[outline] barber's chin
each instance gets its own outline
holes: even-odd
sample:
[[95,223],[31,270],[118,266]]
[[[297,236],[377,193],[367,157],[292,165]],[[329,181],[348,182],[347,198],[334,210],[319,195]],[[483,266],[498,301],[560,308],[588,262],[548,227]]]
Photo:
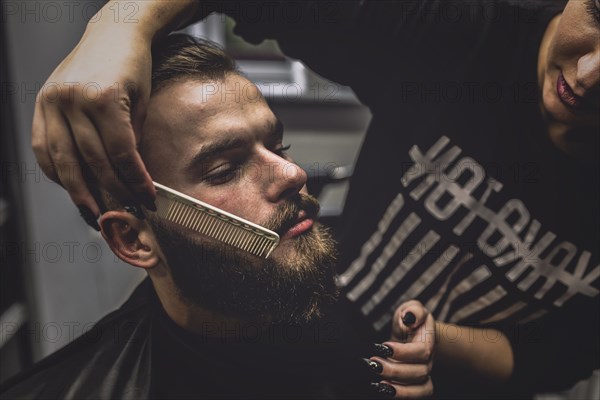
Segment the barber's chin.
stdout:
[[600,157],[599,144],[600,146],[600,136],[597,129],[585,127],[574,127],[564,124],[556,124],[550,126],[549,133],[551,142],[559,149],[570,156],[585,164],[598,164]]

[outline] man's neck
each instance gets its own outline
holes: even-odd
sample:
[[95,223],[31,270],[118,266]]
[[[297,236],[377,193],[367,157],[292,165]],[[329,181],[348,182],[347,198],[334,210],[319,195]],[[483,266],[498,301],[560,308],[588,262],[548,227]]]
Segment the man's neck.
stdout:
[[233,338],[242,334],[248,326],[252,326],[253,330],[259,329],[262,325],[258,321],[245,320],[211,311],[198,305],[192,303],[182,297],[169,274],[165,273],[157,274],[149,274],[154,288],[160,302],[168,317],[177,325],[181,328],[191,333],[205,337],[224,338],[228,337]]

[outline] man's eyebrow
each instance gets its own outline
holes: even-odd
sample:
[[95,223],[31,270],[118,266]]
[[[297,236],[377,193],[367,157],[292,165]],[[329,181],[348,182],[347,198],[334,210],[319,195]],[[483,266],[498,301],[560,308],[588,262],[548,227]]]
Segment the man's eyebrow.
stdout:
[[[248,146],[248,139],[243,137],[235,136],[233,137],[225,137],[217,139],[203,146],[192,158],[188,163],[185,170],[192,170],[207,163],[221,153],[227,151]],[[283,136],[284,127],[282,122],[277,118],[275,123],[272,127],[270,135],[274,136],[277,140],[281,140]]]
[[203,165],[223,152],[238,148],[242,148],[248,146],[248,140],[245,138],[237,136],[239,137],[226,137],[217,139],[203,146],[193,157],[188,163],[185,170],[191,170]]

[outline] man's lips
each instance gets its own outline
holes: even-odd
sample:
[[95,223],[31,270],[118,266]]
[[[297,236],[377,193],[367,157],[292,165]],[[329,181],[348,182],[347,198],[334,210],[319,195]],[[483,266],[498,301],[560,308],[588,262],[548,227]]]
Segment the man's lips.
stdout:
[[283,236],[281,239],[283,240],[295,237],[307,231],[313,226],[314,220],[310,219],[303,219],[290,228]]
[[291,226],[288,228],[284,227],[281,233],[282,234],[281,238],[282,240],[292,238],[301,234],[305,232],[311,228],[314,222],[314,219],[307,215],[307,213],[302,209],[298,214],[297,218],[287,226]]

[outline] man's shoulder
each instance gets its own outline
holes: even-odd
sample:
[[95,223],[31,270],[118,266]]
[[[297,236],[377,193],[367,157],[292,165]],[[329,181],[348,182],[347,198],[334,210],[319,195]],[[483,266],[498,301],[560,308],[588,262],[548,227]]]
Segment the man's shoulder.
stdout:
[[0,387],[0,395],[1,399],[26,398],[81,398],[146,397],[149,386],[149,378],[145,366],[149,366],[150,356],[150,341],[151,313],[150,298],[152,291],[151,284],[147,278],[135,290],[126,302],[117,310],[105,316],[90,330],[71,343],[37,363],[30,369],[12,378]]

